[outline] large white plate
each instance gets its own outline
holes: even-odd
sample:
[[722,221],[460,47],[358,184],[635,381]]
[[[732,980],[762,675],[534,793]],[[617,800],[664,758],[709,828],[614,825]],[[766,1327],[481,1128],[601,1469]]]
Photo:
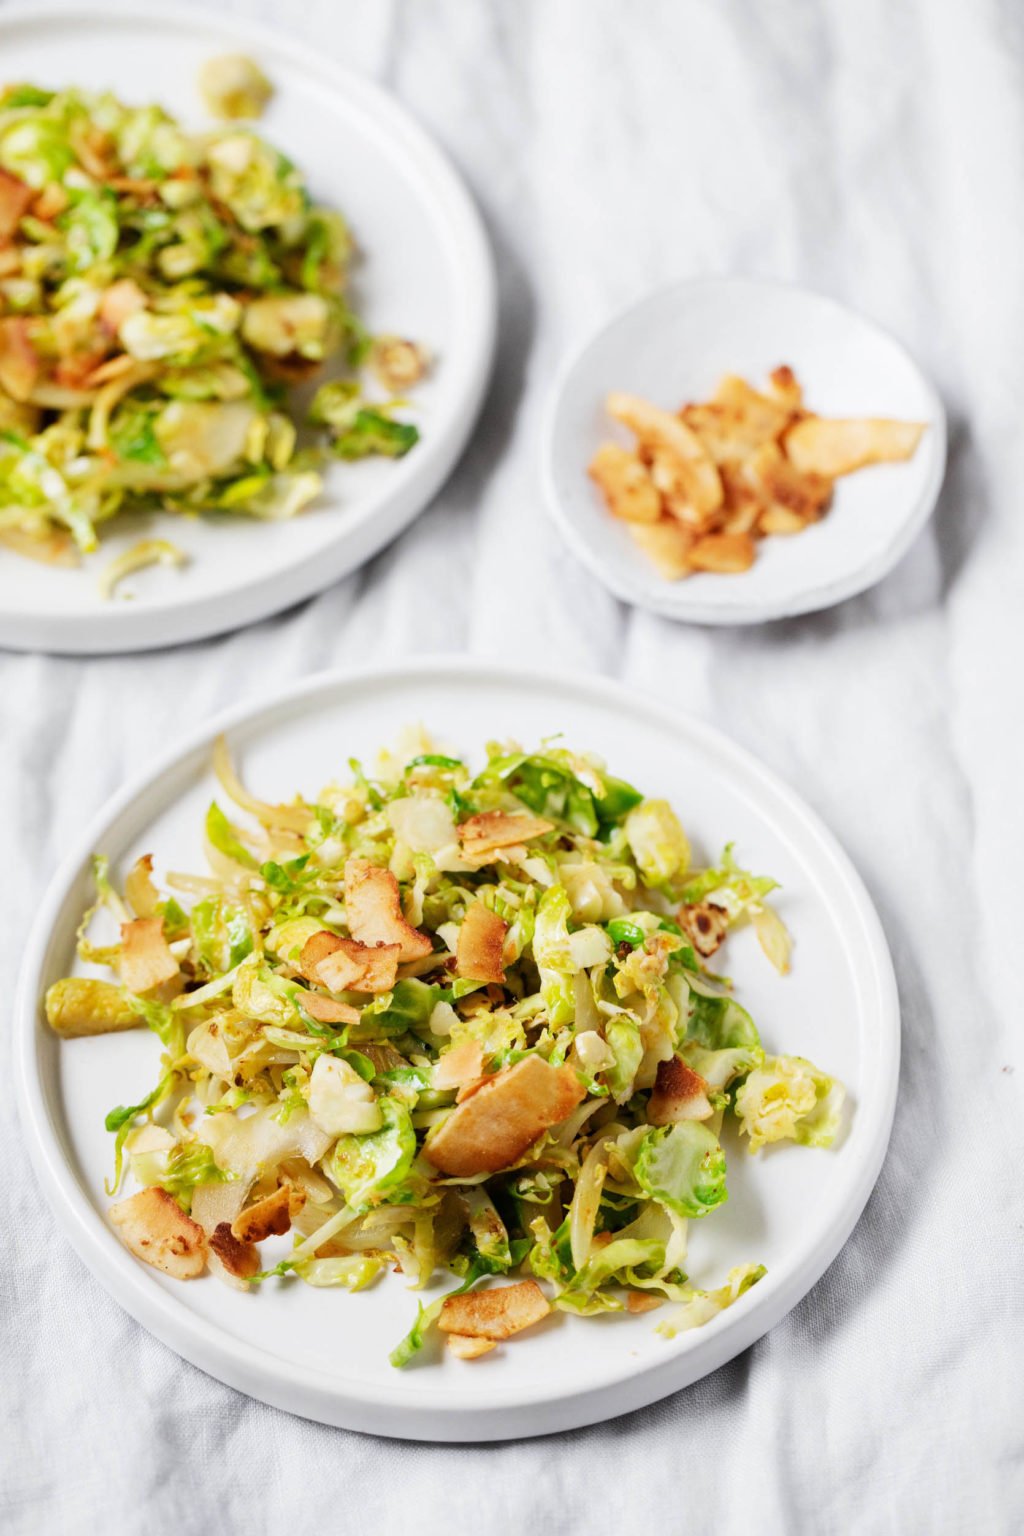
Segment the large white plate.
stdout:
[[[146,777],[117,796],[73,849],[46,897],[25,960],[16,1017],[16,1071],[25,1132],[41,1182],[64,1231],[101,1283],[147,1328],[202,1369],[267,1402],[324,1422],[398,1437],[469,1441],[539,1434],[621,1414],[688,1385],[757,1340],[807,1292],[843,1244],[870,1193],[884,1156],[894,1107],[899,1055],[898,1009],[892,968],[877,917],[846,856],[808,808],[767,770],[708,727],[608,682],[526,674],[459,660],[429,659],[396,670],[316,678],[259,707],[235,710],[185,740]],[[733,837],[743,861],[782,880],[781,908],[796,937],[794,968],[785,980],[771,970],[748,931],[730,940],[727,964],[769,1047],[806,1054],[842,1077],[853,1108],[842,1140],[831,1152],[784,1145],[756,1160],[728,1138],[730,1202],[708,1222],[692,1223],[691,1271],[695,1284],[715,1284],[736,1262],[762,1261],[769,1274],[740,1301],[706,1327],[668,1342],[654,1332],[657,1315],[596,1320],[558,1316],[476,1365],[436,1357],[401,1373],[388,1366],[387,1353],[411,1323],[417,1301],[396,1275],[357,1297],[287,1283],[242,1297],[211,1278],[177,1284],[132,1259],[104,1220],[112,1138],[102,1127],[107,1108],[136,1100],[156,1078],[158,1045],[147,1033],[58,1042],[40,1021],[41,992],[72,965],[75,925],[89,897],[88,861],[93,849],[106,851],[121,869],[141,852],[153,851],[158,869],[202,869],[201,816],[215,790],[209,764],[211,739],[224,728],[248,784],[261,796],[313,795],[356,755],[370,758],[409,721],[424,721],[450,743],[479,757],[486,739],[515,737],[530,744],[554,732],[604,755],[615,771],[677,805],[701,856]]]
[[[98,552],[76,570],[49,569],[0,549],[0,646],[88,653],[151,648],[200,638],[257,620],[320,591],[374,555],[425,507],[453,467],[475,422],[488,377],[494,344],[496,304],[491,257],[477,212],[447,160],[399,105],[376,87],[278,33],[192,10],[140,7],[124,8],[0,10],[0,79],[113,90],[132,103],[158,102],[196,129],[208,124],[195,82],[202,61],[222,51],[243,51],[261,63],[277,92],[259,128],[300,166],[315,197],[345,211],[363,254],[353,281],[358,309],[371,328],[418,337],[437,358],[432,375],[415,393],[415,414],[423,438],[404,460],[331,465],[324,494],[307,512],[287,523],[263,524],[239,516],[190,520],[166,514],[109,525]],[[105,603],[98,594],[96,577],[107,561],[146,533],[169,537],[191,556],[186,570],[149,569],[123,585],[126,595]]]
[[[543,452],[543,469],[549,509],[574,553],[619,598],[674,619],[713,625],[756,623],[822,609],[857,594],[881,579],[907,551],[933,511],[943,478],[946,449],[945,417],[938,395],[903,346],[874,323],[832,299],[803,288],[765,280],[723,277],[692,279],[655,292],[611,319],[565,365],[553,391]],[[826,417],[895,417],[928,424],[912,461],[871,467],[837,481],[832,507],[820,522],[795,537],[762,539],[753,568],[739,575],[700,573],[674,583],[661,576],[621,522],[610,516],[585,470],[602,440],[632,440],[606,416],[605,398],[612,389],[635,393],[672,410],[687,400],[709,399],[722,375],[735,372],[757,384],[782,363],[792,366],[804,387],[808,408]]]

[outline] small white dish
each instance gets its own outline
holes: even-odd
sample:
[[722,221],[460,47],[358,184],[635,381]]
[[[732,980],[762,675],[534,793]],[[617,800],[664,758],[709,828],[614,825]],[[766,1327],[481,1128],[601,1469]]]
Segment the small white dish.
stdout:
[[[764,280],[724,277],[688,280],[652,294],[614,317],[569,360],[554,389],[543,447],[543,473],[549,509],[575,555],[620,599],[674,619],[713,625],[750,624],[819,610],[859,593],[880,580],[906,552],[932,512],[943,480],[946,448],[945,416],[938,395],[901,344],[872,322],[834,300],[802,288]],[[669,409],[710,396],[724,373],[738,373],[756,386],[780,364],[790,364],[804,387],[808,408],[823,416],[885,416],[929,423],[913,460],[868,468],[837,481],[833,505],[821,522],[795,537],[761,539],[754,567],[738,576],[700,573],[674,583],[660,576],[620,522],[610,515],[586,469],[602,440],[632,441],[607,415],[604,398],[614,389],[635,393]]]
[[[379,88],[277,32],[194,8],[104,5],[0,10],[0,79],[113,91],[133,104],[158,102],[197,131],[209,124],[196,84],[202,62],[222,52],[246,53],[263,67],[276,92],[257,129],[295,160],[315,197],[342,210],[363,253],[352,278],[357,308],[370,329],[412,336],[427,346],[436,363],[410,403],[422,440],[403,460],[330,465],[319,500],[294,519],[271,524],[240,516],[133,516],[106,526],[99,549],[74,570],[48,567],[0,549],[0,647],[82,653],[141,650],[191,641],[256,621],[322,591],[377,553],[423,510],[451,472],[474,426],[490,372],[496,328],[496,293],[491,254],[477,210],[447,159],[400,105]],[[143,537],[168,538],[189,557],[184,569],[150,568],[125,581],[111,600],[101,598],[97,578],[110,560]]]
[[[461,659],[428,658],[385,671],[315,677],[255,706],[246,704],[186,735],[146,775],[118,794],[71,847],[42,904],[25,956],[14,1023],[16,1089],[26,1143],[57,1222],[95,1276],[135,1318],[178,1353],[225,1382],[268,1403],[326,1423],[401,1438],[471,1442],[548,1433],[623,1414],[685,1387],[749,1347],[803,1298],[846,1241],[876,1181],[890,1133],[899,1067],[899,1012],[893,971],[879,920],[849,860],[814,814],[768,770],[707,726],[606,680],[525,673]],[[119,873],[142,851],[154,853],[158,869],[202,869],[202,814],[216,791],[209,758],[214,735],[225,730],[245,781],[257,795],[285,799],[300,791],[314,796],[352,753],[368,761],[412,721],[422,721],[479,762],[484,740],[516,738],[528,744],[562,731],[568,744],[597,750],[617,773],[677,805],[700,858],[713,857],[729,837],[744,860],[782,881],[779,909],[796,937],[792,974],[777,977],[748,929],[729,940],[727,969],[771,1048],[807,1055],[844,1080],[851,1105],[840,1141],[829,1152],[787,1145],[755,1158],[727,1137],[730,1201],[710,1222],[692,1222],[688,1269],[696,1285],[718,1284],[732,1265],[760,1260],[768,1273],[750,1292],[706,1326],[668,1341],[655,1332],[658,1315],[588,1319],[560,1314],[479,1364],[468,1365],[432,1348],[425,1362],[399,1373],[388,1364],[388,1352],[411,1326],[418,1298],[396,1274],[356,1297],[287,1282],[243,1297],[209,1277],[180,1284],[142,1265],[119,1243],[105,1217],[112,1150],[103,1115],[114,1104],[135,1102],[155,1078],[160,1046],[146,1031],[61,1042],[44,1026],[39,1004],[46,987],[74,966],[75,925],[90,898],[89,855],[102,849]],[[430,1301],[452,1283],[438,1276],[425,1297]]]

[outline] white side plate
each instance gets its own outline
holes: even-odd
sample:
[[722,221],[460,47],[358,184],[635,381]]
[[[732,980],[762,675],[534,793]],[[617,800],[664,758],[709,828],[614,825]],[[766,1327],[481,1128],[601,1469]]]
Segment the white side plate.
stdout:
[[[876,325],[833,300],[801,288],[739,277],[690,280],[655,293],[613,318],[566,364],[552,397],[543,452],[545,488],[550,511],[576,556],[620,599],[678,620],[719,625],[755,623],[823,609],[858,593],[880,580],[906,552],[934,509],[945,469],[945,416],[939,398],[904,348]],[[757,386],[779,364],[790,364],[804,388],[808,408],[820,415],[893,417],[929,423],[911,462],[871,467],[837,481],[833,505],[822,521],[797,536],[762,539],[753,568],[739,575],[697,574],[675,583],[664,579],[605,506],[586,469],[602,440],[633,441],[606,414],[604,399],[613,389],[636,393],[672,411],[687,401],[708,399],[725,373],[738,373]]]
[[[294,520],[273,525],[227,514],[191,520],[165,513],[108,524],[99,550],[74,571],[46,567],[0,549],[0,646],[85,653],[145,649],[188,641],[253,622],[321,591],[371,557],[421,513],[453,468],[475,422],[491,366],[497,315],[491,256],[476,209],[446,159],[402,108],[377,87],[277,33],[201,12],[139,6],[116,8],[7,10],[0,11],[0,79],[114,91],[131,103],[157,102],[197,130],[209,125],[196,86],[201,63],[218,52],[244,52],[261,64],[277,94],[257,129],[296,161],[315,197],[346,214],[362,254],[352,278],[355,303],[371,330],[395,332],[422,340],[436,360],[430,379],[415,391],[413,416],[422,431],[421,441],[403,460],[331,465],[321,499]],[[125,581],[113,601],[100,599],[97,575],[111,558],[146,535],[171,539],[190,556],[185,570],[153,568]]]
[[[811,811],[769,771],[708,727],[606,681],[549,678],[466,661],[428,659],[399,670],[316,678],[257,708],[236,709],[179,744],[149,775],[117,796],[69,853],[43,904],[25,960],[15,1020],[17,1091],[28,1147],[61,1227],[100,1282],[150,1331],[207,1372],[266,1402],[323,1422],[398,1437],[466,1442],[535,1435],[613,1417],[689,1385],[757,1340],[804,1296],[839,1250],[864,1206],[882,1164],[893,1114],[899,1061],[898,1005],[891,964],[876,913],[848,859]],[[41,993],[73,965],[75,925],[90,896],[89,855],[103,849],[121,871],[141,852],[153,851],[158,871],[202,869],[201,818],[216,789],[210,769],[211,741],[225,729],[245,781],[261,797],[313,796],[357,755],[370,761],[404,724],[419,720],[477,761],[489,737],[535,742],[553,733],[604,755],[615,772],[676,803],[700,857],[713,857],[728,837],[746,864],[782,880],[780,909],[796,938],[792,975],[778,978],[747,929],[729,941],[726,964],[768,1047],[808,1055],[844,1080],[851,1106],[842,1139],[830,1152],[785,1145],[754,1159],[727,1134],[730,1202],[709,1221],[691,1223],[690,1270],[695,1285],[718,1284],[732,1264],[761,1260],[769,1272],[746,1296],[708,1325],[668,1342],[653,1331],[661,1314],[584,1319],[558,1315],[473,1365],[429,1350],[423,1362],[398,1373],[386,1356],[414,1319],[417,1298],[395,1274],[358,1296],[274,1281],[243,1297],[211,1277],[179,1284],[140,1264],[123,1248],[105,1221],[104,1179],[112,1169],[112,1138],[102,1126],[109,1107],[134,1102],[155,1082],[160,1047],[146,1032],[59,1042],[40,1020]],[[428,1300],[452,1283],[437,1280]]]

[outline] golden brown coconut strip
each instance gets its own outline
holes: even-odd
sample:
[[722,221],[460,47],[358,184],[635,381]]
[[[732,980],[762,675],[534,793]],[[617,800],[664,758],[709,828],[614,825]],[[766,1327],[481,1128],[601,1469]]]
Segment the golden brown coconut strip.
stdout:
[[112,1206],[108,1214],[125,1246],[145,1263],[175,1278],[190,1279],[202,1273],[207,1261],[207,1238],[202,1228],[184,1212],[171,1195],[158,1186],[152,1186]]
[[439,1126],[424,1146],[424,1155],[435,1166],[451,1176],[464,1177],[483,1172],[492,1173],[515,1162],[549,1127],[562,1121],[585,1096],[585,1090],[570,1066],[553,1067],[537,1056],[529,1056],[486,1081]]
[[137,918],[121,925],[121,948],[120,971],[122,980],[129,991],[141,996],[169,986],[180,979],[179,967],[164,938],[162,918]]
[[517,1283],[449,1297],[443,1303],[437,1325],[442,1332],[465,1337],[504,1340],[540,1321],[550,1313],[551,1307],[536,1281],[529,1279]]
[[353,938],[366,945],[399,945],[399,961],[404,963],[430,955],[433,947],[430,938],[409,924],[402,913],[399,887],[395,875],[363,858],[353,857],[346,861],[344,874],[346,919]]
[[504,983],[503,949],[508,926],[505,920],[478,901],[469,906],[459,930],[456,954],[456,972],[459,977],[496,984]]
[[703,1120],[708,1118],[715,1112],[707,1094],[708,1086],[705,1080],[677,1055],[658,1063],[655,1085],[649,1097],[647,1115],[650,1123],[657,1126],[669,1125],[685,1119]]

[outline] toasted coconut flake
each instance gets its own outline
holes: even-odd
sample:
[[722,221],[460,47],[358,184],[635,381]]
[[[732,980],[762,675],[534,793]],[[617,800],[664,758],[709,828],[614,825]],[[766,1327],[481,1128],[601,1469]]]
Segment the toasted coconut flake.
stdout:
[[143,996],[180,980],[179,967],[164,938],[162,919],[158,917],[136,919],[121,925],[121,940],[122,944],[120,970],[122,980],[130,992]]
[[474,902],[468,908],[459,930],[456,958],[456,972],[460,977],[497,984],[505,983],[505,973],[502,961],[504,943],[509,924],[480,902]]
[[691,573],[690,553],[695,542],[695,535],[675,518],[667,517],[652,525],[631,525],[630,532],[635,542],[652,561],[661,575],[670,581],[680,579]]
[[273,1235],[283,1235],[290,1229],[292,1218],[305,1202],[304,1192],[282,1185],[276,1190],[243,1211],[231,1222],[230,1229],[234,1237],[242,1244],[258,1244]]
[[570,1066],[553,1067],[538,1056],[529,1056],[489,1078],[430,1136],[423,1150],[426,1158],[450,1176],[464,1177],[505,1168],[523,1154],[547,1128],[562,1121],[585,1096],[585,1090]]
[[443,1332],[476,1339],[504,1340],[540,1321],[551,1312],[550,1304],[535,1280],[529,1279],[517,1283],[448,1297],[442,1305],[437,1327]]
[[195,1278],[204,1270],[207,1256],[207,1238],[202,1228],[184,1212],[171,1195],[158,1186],[152,1186],[112,1206],[108,1214],[125,1246],[145,1263],[177,1279]]
[[780,365],[769,374],[769,390],[773,398],[793,412],[799,411],[803,405],[803,390],[792,369],[787,365]]
[[643,447],[661,451],[677,460],[688,487],[689,499],[700,514],[712,512],[721,506],[723,498],[722,485],[716,468],[699,436],[680,418],[636,396],[617,392],[610,394],[606,403],[609,414],[633,431]]
[[247,1281],[260,1270],[260,1256],[257,1248],[251,1244],[242,1242],[235,1237],[231,1226],[227,1223],[221,1223],[215,1229],[209,1240],[209,1247],[216,1256],[227,1273],[237,1279]]
[[553,824],[528,812],[489,811],[471,817],[457,827],[459,839],[465,853],[472,859],[483,859],[499,850],[513,848],[553,830]]
[[663,1298],[649,1291],[629,1291],[626,1296],[626,1310],[632,1314],[642,1314],[659,1308],[663,1303]]
[[33,190],[16,177],[0,169],[0,241],[7,240],[16,232],[19,222],[27,211],[35,196]]
[[316,978],[332,991],[353,991],[375,994],[390,990],[395,983],[401,945],[396,943],[369,946],[352,939],[339,939],[334,950],[316,965]]
[[783,510],[796,515],[803,524],[818,521],[828,506],[832,497],[832,481],[820,474],[804,472],[787,459],[775,441],[762,445],[751,458],[748,467],[748,474],[770,511]]
[[[661,497],[659,512],[666,513],[692,532],[709,531],[714,526],[719,508],[702,507],[694,500],[692,480],[687,466],[675,456],[659,449],[650,456],[650,477]],[[652,524],[658,520],[650,519]]]
[[927,424],[883,419],[841,420],[809,416],[797,422],[785,435],[784,445],[786,455],[799,471],[835,478],[878,463],[909,460],[916,450]]
[[447,1347],[454,1356],[462,1360],[471,1360],[479,1358],[495,1349],[496,1345],[495,1341],[484,1337],[473,1337],[465,1335],[450,1333],[447,1337]]
[[104,291],[98,310],[100,322],[111,335],[115,335],[124,321],[131,315],[144,309],[147,303],[146,295],[134,280],[127,278],[116,281]]
[[39,535],[17,528],[0,528],[0,544],[23,556],[45,564],[71,568],[79,563],[72,536],[64,529],[51,529]]
[[23,402],[31,398],[41,371],[41,363],[31,343],[30,323],[26,318],[13,317],[0,320],[0,390],[16,401]]
[[689,557],[692,568],[715,573],[739,573],[751,568],[756,554],[753,538],[748,534],[722,534],[706,535],[698,539],[691,548]]
[[738,375],[724,375],[711,402],[725,410],[727,420],[733,425],[736,435],[745,441],[748,452],[764,442],[776,439],[788,426],[792,418],[792,409],[777,398],[762,394]]
[[353,857],[347,860],[345,866],[345,906],[348,925],[353,938],[366,945],[399,945],[399,961],[407,962],[429,955],[433,948],[430,938],[410,925],[402,913],[399,887],[395,875],[365,859]]
[[612,515],[628,522],[650,523],[657,521],[661,514],[659,491],[647,469],[637,454],[617,444],[605,443],[598,450],[589,466],[588,472],[602,494]]
[[659,1126],[672,1124],[685,1119],[703,1120],[711,1117],[714,1111],[708,1096],[708,1086],[705,1080],[677,1055],[658,1063],[655,1085],[649,1097],[647,1115],[650,1124]]
[[477,1082],[483,1071],[483,1051],[479,1042],[468,1037],[443,1054],[433,1070],[432,1088],[443,1091]]
[[317,973],[319,965],[339,948],[342,942],[339,936],[327,930],[321,930],[311,935],[304,944],[299,957],[299,969],[311,982],[319,979]]
[[317,1022],[329,1024],[351,1024],[359,1022],[360,1014],[357,1008],[315,992],[308,991],[301,994],[302,1007]]
[[156,916],[159,903],[159,894],[152,879],[153,855],[147,854],[138,858],[125,878],[124,887],[126,900],[137,918],[152,918]]

